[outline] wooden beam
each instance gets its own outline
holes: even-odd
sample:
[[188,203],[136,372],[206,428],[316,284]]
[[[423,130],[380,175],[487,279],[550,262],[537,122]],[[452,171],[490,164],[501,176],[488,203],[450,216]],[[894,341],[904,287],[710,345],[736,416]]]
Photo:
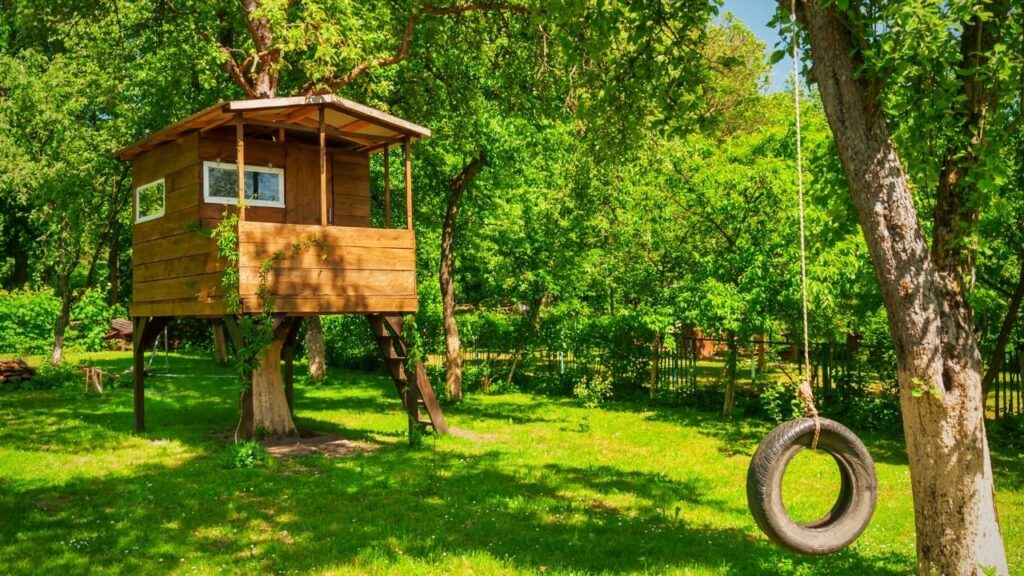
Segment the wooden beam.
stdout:
[[145,352],[153,343],[170,321],[170,317],[143,317],[134,318],[133,337],[134,406],[135,425],[137,433],[145,430],[144,405],[145,357]]
[[232,121],[234,117],[226,115],[221,118],[215,121],[208,124],[200,129],[200,134],[204,134],[214,129],[224,125]]
[[384,201],[385,223],[385,228],[391,229],[391,197],[390,174],[390,168],[389,147],[385,146],[383,151],[384,157]]
[[244,119],[240,113],[236,117],[236,149],[237,181],[237,189],[238,211],[239,221],[245,221],[245,179],[244,156]]
[[238,101],[232,101],[226,104],[226,108],[233,112],[250,110],[254,111],[278,108],[290,108],[308,106],[329,106],[333,109],[355,118],[365,120],[369,123],[385,127],[410,136],[419,138],[428,137],[432,135],[430,130],[426,128],[367,106],[333,95],[321,95],[246,100]]
[[327,168],[326,147],[326,116],[324,107],[320,106],[318,114],[319,118],[319,128],[318,132],[319,142],[319,173],[321,226],[328,226],[327,190],[327,181],[326,172]]
[[141,345],[143,333],[149,321],[148,317],[138,317],[133,319],[133,365],[134,387],[134,411],[135,429],[137,433],[143,432],[145,428],[144,405],[145,354],[145,348]]
[[406,138],[403,143],[404,156],[405,162],[405,183],[406,205],[406,225],[408,230],[413,230],[413,215],[412,192],[412,161],[410,139]]

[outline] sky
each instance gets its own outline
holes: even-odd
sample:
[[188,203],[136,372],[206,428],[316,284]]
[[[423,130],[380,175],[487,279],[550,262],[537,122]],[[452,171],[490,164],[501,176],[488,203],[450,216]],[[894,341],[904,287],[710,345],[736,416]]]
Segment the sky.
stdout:
[[[778,31],[767,24],[772,17],[777,6],[777,2],[766,0],[725,0],[719,13],[732,12],[735,17],[741,21],[762,41],[766,43],[766,53],[769,54],[775,50],[779,37]],[[792,69],[792,58],[786,57],[772,68],[769,90],[774,91],[786,90],[785,82]]]

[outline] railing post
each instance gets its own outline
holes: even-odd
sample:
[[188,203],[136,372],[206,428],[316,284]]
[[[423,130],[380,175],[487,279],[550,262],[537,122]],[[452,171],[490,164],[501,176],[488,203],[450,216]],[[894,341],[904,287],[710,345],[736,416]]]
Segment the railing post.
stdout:
[[245,175],[244,152],[244,120],[242,114],[240,113],[236,115],[236,155],[237,177],[237,191],[238,213],[239,221],[245,221]]
[[413,216],[412,193],[412,169],[411,146],[411,140],[407,136],[403,141],[403,146],[405,166],[405,183],[406,205],[406,221],[408,230],[413,230]]
[[327,169],[326,150],[326,130],[325,109],[322,105],[319,107],[318,130],[319,154],[319,173],[321,226],[328,226],[327,189],[327,180],[326,173]]
[[384,202],[385,224],[385,228],[390,229],[391,227],[391,197],[390,174],[390,170],[389,145],[385,144],[383,151],[384,165]]

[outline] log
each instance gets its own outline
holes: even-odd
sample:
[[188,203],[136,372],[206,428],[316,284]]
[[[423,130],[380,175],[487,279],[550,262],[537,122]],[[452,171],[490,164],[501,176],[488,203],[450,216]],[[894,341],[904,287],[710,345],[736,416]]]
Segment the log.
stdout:
[[5,382],[13,380],[19,380],[21,381],[30,379],[36,375],[36,370],[31,367],[22,359],[17,359],[10,361],[0,361],[0,382]]

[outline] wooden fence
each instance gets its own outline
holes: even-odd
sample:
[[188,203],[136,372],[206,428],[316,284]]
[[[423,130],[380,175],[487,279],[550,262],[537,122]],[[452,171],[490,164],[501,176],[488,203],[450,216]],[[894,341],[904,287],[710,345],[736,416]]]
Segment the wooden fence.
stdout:
[[1024,386],[1022,382],[1024,378],[1024,356],[1020,347],[1016,350],[1007,351],[1001,370],[993,384],[993,388],[990,392],[988,402],[995,419],[1008,415],[1024,415]]
[[[890,393],[895,390],[897,370],[891,348],[852,343],[816,342],[811,344],[811,369],[816,395],[822,404],[848,401],[854,394],[873,393]],[[633,371],[635,377],[647,384],[650,376],[656,377],[656,387],[661,390],[687,392],[702,387],[717,386],[723,379],[728,351],[725,339],[674,335],[666,341],[671,342],[655,352],[649,345],[645,348],[638,344],[640,370]],[[799,344],[791,341],[765,339],[742,343],[737,347],[737,386],[754,388],[768,379],[800,379],[803,350]],[[583,373],[599,365],[610,367],[609,351],[597,349],[564,351],[536,348],[524,352],[516,371],[525,376],[556,378]],[[1024,357],[1019,349],[1009,351],[988,398],[987,414],[994,419],[1010,415],[1024,415]],[[463,348],[463,361],[468,365],[487,365],[495,378],[505,378],[511,365],[514,350]],[[428,364],[438,368],[444,363],[441,355],[428,356]],[[656,370],[651,373],[651,359],[656,360]]]

